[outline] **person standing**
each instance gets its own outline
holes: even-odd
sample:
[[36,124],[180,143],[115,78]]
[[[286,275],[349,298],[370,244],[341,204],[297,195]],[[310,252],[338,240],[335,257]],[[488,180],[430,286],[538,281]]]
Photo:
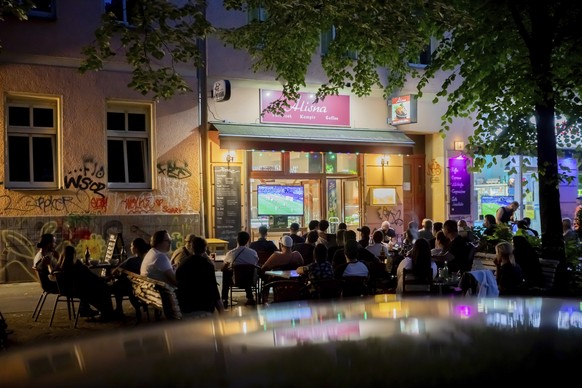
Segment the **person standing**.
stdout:
[[[257,252],[253,249],[247,246],[250,239],[249,233],[245,231],[240,231],[237,235],[237,247],[226,253],[222,270],[223,274],[222,291],[221,293],[224,307],[228,306],[228,299],[230,286],[233,284],[233,267],[237,265],[257,265],[259,260]],[[247,305],[253,305],[255,304],[252,287],[246,288]]]
[[515,201],[506,206],[503,206],[498,209],[496,213],[496,220],[497,224],[507,224],[514,221],[514,215],[515,211],[519,208],[519,202]]
[[194,237],[191,243],[191,247],[193,254],[183,259],[181,263],[176,270],[176,278],[178,286],[176,294],[182,313],[190,313],[195,316],[207,316],[217,311],[220,313],[224,312],[224,308],[217,285],[214,264],[210,262],[204,254],[206,252],[207,244],[206,240],[200,237]]
[[152,247],[144,257],[140,270],[140,275],[164,282],[173,287],[177,287],[175,273],[169,258],[168,253],[170,249],[172,241],[169,234],[166,230],[160,230],[155,232],[151,239],[151,245]]

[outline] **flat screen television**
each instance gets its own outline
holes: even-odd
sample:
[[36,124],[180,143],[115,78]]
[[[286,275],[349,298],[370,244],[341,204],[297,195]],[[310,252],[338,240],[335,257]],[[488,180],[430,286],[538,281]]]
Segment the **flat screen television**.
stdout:
[[304,187],[301,185],[257,185],[257,200],[258,216],[283,215],[304,215]]

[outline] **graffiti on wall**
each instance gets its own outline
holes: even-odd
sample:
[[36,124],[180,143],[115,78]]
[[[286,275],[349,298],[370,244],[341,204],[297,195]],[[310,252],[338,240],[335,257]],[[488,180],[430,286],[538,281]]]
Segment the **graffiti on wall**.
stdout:
[[91,158],[87,158],[82,161],[81,166],[67,173],[64,178],[64,184],[67,189],[72,187],[77,190],[82,191],[88,190],[101,197],[106,197],[101,191],[106,188],[106,184],[102,181],[105,175],[104,165],[100,165]]
[[392,226],[397,226],[399,227],[404,225],[404,221],[402,218],[402,208],[383,206],[377,209],[378,218],[382,221],[389,221]]
[[111,218],[100,216],[72,216],[47,219],[47,217],[33,217],[13,219],[0,218],[0,283],[13,282],[36,281],[37,277],[32,268],[32,261],[38,249],[36,245],[41,235],[49,232],[57,237],[57,251],[62,252],[65,246],[70,245],[75,247],[77,257],[82,258],[88,246],[92,258],[100,260],[104,259],[107,246],[107,239],[110,233],[122,233],[126,251],[130,252],[131,241],[138,236],[149,242],[151,235],[157,230],[166,229],[172,238],[172,250],[176,249],[184,244],[184,236],[190,233],[200,234],[200,219],[198,214],[188,214],[175,216],[168,215],[146,216],[130,216]]
[[185,161],[167,161],[164,163],[157,163],[157,170],[159,175],[164,175],[169,178],[176,179],[183,179],[191,177],[192,175],[188,168],[188,163]]

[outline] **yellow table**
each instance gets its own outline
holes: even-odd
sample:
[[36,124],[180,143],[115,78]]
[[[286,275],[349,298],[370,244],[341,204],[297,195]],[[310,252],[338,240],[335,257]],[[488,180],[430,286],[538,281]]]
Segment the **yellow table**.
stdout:
[[208,248],[211,253],[216,253],[217,250],[222,250],[224,255],[228,250],[228,241],[214,238],[208,238],[207,241]]

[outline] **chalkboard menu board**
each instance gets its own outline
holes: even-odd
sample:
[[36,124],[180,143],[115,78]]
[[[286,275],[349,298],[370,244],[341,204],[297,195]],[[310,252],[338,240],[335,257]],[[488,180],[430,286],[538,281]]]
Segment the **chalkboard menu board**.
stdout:
[[123,251],[124,247],[123,241],[121,233],[111,233],[109,237],[107,245],[107,249],[105,255],[104,261],[109,262],[112,258],[116,258],[121,260],[121,252]]
[[454,157],[449,159],[449,170],[450,184],[449,188],[450,202],[450,215],[469,215],[471,212],[471,198],[470,175],[467,165],[467,157]]
[[236,166],[234,167],[214,166],[214,181],[215,185],[214,194],[215,216],[215,232],[216,238],[229,241],[229,249],[236,247],[236,237],[241,228],[242,217],[241,216],[241,168]]

